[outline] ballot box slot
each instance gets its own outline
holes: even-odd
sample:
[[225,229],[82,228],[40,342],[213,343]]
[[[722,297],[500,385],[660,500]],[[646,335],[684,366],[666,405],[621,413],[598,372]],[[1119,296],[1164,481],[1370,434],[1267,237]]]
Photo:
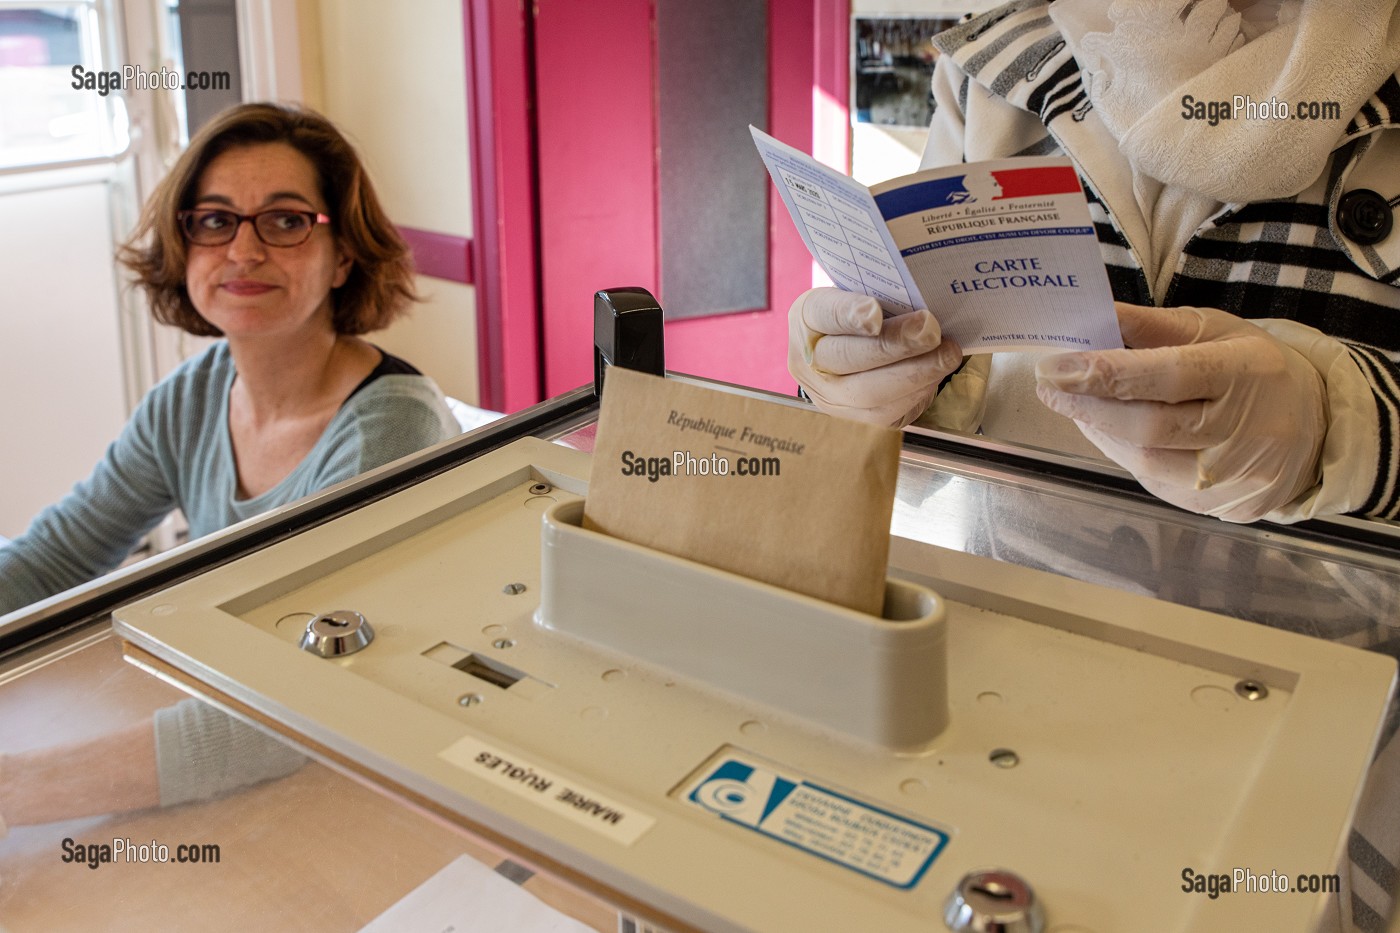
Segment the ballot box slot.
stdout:
[[474,655],[469,655],[452,666],[473,676],[504,689],[512,686],[522,679],[523,675],[505,666]]
[[502,689],[509,689],[524,680],[531,680],[528,674],[494,659],[447,642],[442,642],[422,654],[423,655]]

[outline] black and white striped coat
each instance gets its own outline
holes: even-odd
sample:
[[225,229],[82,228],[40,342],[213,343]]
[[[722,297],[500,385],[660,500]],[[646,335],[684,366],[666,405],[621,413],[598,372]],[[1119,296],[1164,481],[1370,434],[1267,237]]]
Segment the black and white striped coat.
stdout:
[[[1343,128],[1326,169],[1311,186],[1291,198],[1225,206],[1196,231],[1184,248],[1165,294],[1153,295],[1142,265],[1114,214],[1115,197],[1131,191],[1131,169],[1095,113],[1080,79],[1080,69],[1049,14],[1046,0],[1016,0],[943,33],[936,41],[942,54],[934,77],[935,114],[924,165],[979,161],[1019,155],[1068,154],[1080,170],[1115,299],[1145,305],[1215,307],[1245,318],[1294,321],[1333,337],[1331,353],[1319,352],[1318,341],[1297,342],[1298,329],[1260,324],[1309,358],[1327,381],[1331,420],[1322,487],[1284,519],[1342,511],[1393,519],[1400,515],[1400,298],[1400,228],[1377,247],[1363,247],[1346,240],[1337,229],[1336,207],[1352,173],[1385,130],[1400,130],[1400,84],[1393,75]],[[1394,189],[1381,191],[1387,198],[1400,194],[1400,159],[1396,160]]]

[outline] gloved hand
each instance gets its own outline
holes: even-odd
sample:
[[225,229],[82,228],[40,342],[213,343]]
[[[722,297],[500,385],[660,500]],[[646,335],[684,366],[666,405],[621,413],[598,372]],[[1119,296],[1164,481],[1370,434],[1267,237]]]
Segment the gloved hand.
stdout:
[[1327,429],[1325,390],[1319,373],[1304,357],[1250,322],[1218,310],[1205,308],[1147,308],[1117,302],[1120,327],[1128,349],[1060,354],[1044,358],[1036,366],[1038,396],[1049,408],[1075,420],[1084,435],[1107,456],[1131,472],[1148,491],[1180,507],[1234,522],[1252,522],[1298,497],[1318,481],[1320,452]]
[[875,299],[833,288],[814,288],[797,297],[789,312],[788,369],[819,409],[831,414],[899,428],[917,418],[928,405],[943,378],[956,369],[962,361],[962,349],[952,340],[943,340],[938,321],[925,309],[886,319]]

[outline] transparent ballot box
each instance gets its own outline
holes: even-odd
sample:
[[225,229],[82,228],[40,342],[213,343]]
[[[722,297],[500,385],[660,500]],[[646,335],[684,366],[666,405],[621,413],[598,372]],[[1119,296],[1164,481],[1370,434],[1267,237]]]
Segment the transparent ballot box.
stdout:
[[[75,798],[70,819],[13,827],[0,844],[0,923],[7,929],[421,929],[453,917],[461,929],[785,931],[975,929],[1004,915],[1008,929],[1057,931],[1320,930],[1349,921],[1355,899],[1388,906],[1390,892],[1348,856],[1383,817],[1396,662],[1386,653],[1400,595],[1394,527],[1374,521],[1232,526],[1170,508],[1104,467],[975,438],[910,431],[901,462],[884,616],[864,616],[584,531],[576,519],[587,496],[597,398],[584,388],[266,517],[196,543],[5,620],[0,697],[1,768],[23,752],[100,740],[185,703],[208,709],[160,754],[199,773],[263,775],[240,759],[208,765],[206,731],[235,729],[243,756],[288,761],[273,776],[174,804],[96,813]],[[70,848],[113,841],[169,847],[170,861],[65,862]],[[1237,868],[1257,890],[1220,894]],[[176,861],[181,844],[204,859]]]

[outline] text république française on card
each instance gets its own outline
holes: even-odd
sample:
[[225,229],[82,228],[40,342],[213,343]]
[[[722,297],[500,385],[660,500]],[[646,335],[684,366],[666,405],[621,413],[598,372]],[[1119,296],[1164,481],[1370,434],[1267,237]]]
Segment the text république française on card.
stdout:
[[839,288],[876,297],[888,315],[928,307],[938,319],[944,334],[956,340],[967,353],[1036,349],[1089,350],[1122,348],[1111,292],[1085,197],[1070,160],[1062,157],[1024,157],[923,170],[869,188],[750,126],[756,145],[812,256]]

